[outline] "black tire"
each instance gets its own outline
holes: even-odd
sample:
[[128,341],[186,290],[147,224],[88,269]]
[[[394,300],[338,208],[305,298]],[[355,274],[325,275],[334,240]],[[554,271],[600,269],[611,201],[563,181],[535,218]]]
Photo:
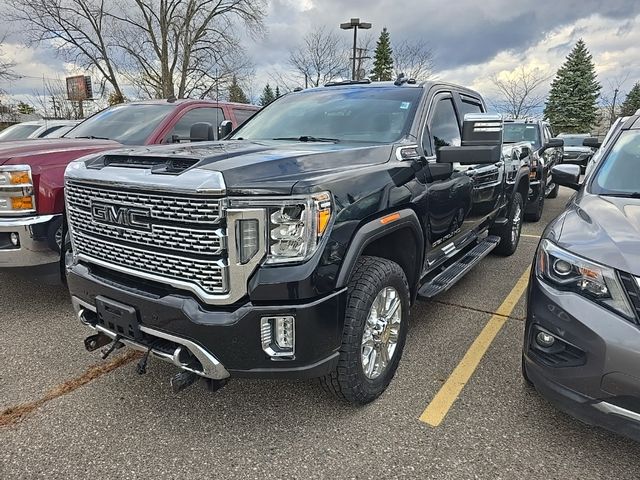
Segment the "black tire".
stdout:
[[520,192],[514,192],[511,203],[509,207],[509,214],[507,223],[491,229],[490,234],[499,236],[501,240],[497,247],[494,250],[495,253],[503,256],[510,256],[516,251],[520,238],[523,214],[523,199]]
[[62,218],[57,218],[49,223],[47,234],[47,242],[50,249],[55,252],[61,252],[62,234]]
[[[407,333],[410,307],[410,292],[404,271],[397,263],[383,258],[364,256],[358,260],[351,277],[348,289],[348,297],[339,360],[335,370],[319,379],[325,391],[332,393],[339,398],[354,404],[362,405],[373,401],[385,391],[395,373],[402,355]],[[362,339],[370,310],[376,297],[385,287],[392,287],[397,291],[400,302],[401,318],[396,347],[385,369],[375,378],[371,379],[365,374],[362,359]]]
[[538,198],[536,202],[536,210],[533,212],[525,213],[525,220],[529,222],[538,222],[542,217],[544,207],[545,199],[545,193],[546,185],[544,182],[540,182],[540,188]]
[[547,196],[547,198],[552,199],[553,199],[557,198],[560,186],[558,185],[560,184],[555,184],[553,189],[551,190]]

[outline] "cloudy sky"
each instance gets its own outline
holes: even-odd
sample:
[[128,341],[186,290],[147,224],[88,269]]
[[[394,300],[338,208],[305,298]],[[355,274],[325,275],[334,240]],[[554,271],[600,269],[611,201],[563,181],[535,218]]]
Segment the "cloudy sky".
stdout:
[[[433,48],[437,78],[470,86],[491,98],[494,90],[489,79],[493,74],[505,76],[519,67],[534,68],[553,74],[577,40],[583,37],[592,54],[605,95],[612,89],[610,85],[626,78],[621,90],[627,91],[640,76],[640,0],[465,0],[416,0],[411,2],[394,0],[270,0],[266,20],[267,33],[264,38],[246,41],[246,48],[256,67],[255,90],[259,90],[269,78],[271,72],[287,69],[288,51],[298,43],[309,29],[323,24],[345,35],[345,43],[350,41],[350,33],[339,31],[338,24],[354,17],[371,22],[376,36],[383,27],[388,27],[393,41],[423,39]],[[53,51],[43,46],[36,49],[23,46],[20,32],[0,20],[0,30],[10,30],[2,55],[17,62],[16,72],[24,76],[21,80],[0,86],[15,98],[31,95],[42,88],[42,77],[63,77],[74,70],[74,66],[66,64],[56,58]]]

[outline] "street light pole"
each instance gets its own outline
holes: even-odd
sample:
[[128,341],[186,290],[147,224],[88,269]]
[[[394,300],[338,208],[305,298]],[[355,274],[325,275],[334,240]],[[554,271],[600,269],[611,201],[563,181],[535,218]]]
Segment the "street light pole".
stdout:
[[367,22],[361,22],[359,18],[353,18],[348,22],[340,24],[340,29],[347,30],[354,29],[353,43],[353,47],[352,80],[356,80],[356,66],[357,44],[357,34],[358,28],[363,29],[370,29],[372,26],[372,24]]

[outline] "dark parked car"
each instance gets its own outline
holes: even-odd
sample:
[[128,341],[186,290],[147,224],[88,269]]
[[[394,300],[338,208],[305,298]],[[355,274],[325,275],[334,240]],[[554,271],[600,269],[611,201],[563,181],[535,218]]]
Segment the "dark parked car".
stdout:
[[545,198],[556,198],[559,186],[554,182],[551,173],[552,168],[563,160],[563,141],[552,138],[549,124],[543,121],[523,119],[505,120],[504,127],[504,144],[519,142],[530,142],[532,149],[530,171],[530,185],[525,213],[525,219],[534,222],[539,221],[543,213]]
[[557,182],[578,190],[563,213],[548,226],[538,248],[528,292],[528,307],[523,358],[523,373],[539,392],[560,408],[586,422],[599,425],[640,440],[640,174],[640,115],[628,119],[605,146],[602,157],[587,177],[584,184],[579,185],[580,169],[578,165],[561,165],[554,168],[553,174]]
[[320,378],[325,389],[353,403],[369,403],[384,391],[398,367],[407,334],[410,308],[416,298],[431,298],[449,288],[490,252],[513,255],[519,242],[524,202],[529,188],[528,143],[503,146],[501,116],[484,114],[485,103],[476,92],[454,85],[432,82],[418,84],[400,79],[394,83],[340,83],[284,95],[260,111],[225,141],[185,146],[156,147],[95,154],[69,166],[66,173],[67,213],[73,245],[66,277],[79,319],[96,331],[85,343],[89,350],[124,343],[175,364],[181,371],[171,381],[177,391],[204,376],[215,389],[230,376],[281,378]]
[[589,134],[570,134],[562,133],[556,137],[564,141],[564,153],[562,163],[580,165],[581,173],[585,173],[587,165],[595,152],[597,150],[583,144],[584,140],[592,136]]

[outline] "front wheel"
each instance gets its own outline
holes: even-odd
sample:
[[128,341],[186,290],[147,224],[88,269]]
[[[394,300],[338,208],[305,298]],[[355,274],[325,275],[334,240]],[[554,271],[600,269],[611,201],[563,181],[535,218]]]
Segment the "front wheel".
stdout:
[[516,191],[513,196],[509,210],[509,215],[506,223],[497,228],[491,229],[491,234],[496,235],[500,237],[500,242],[493,252],[503,256],[510,256],[515,252],[519,243],[522,226],[523,210],[523,199],[521,193]]
[[347,305],[338,365],[335,370],[319,380],[325,390],[353,404],[365,404],[371,402],[383,393],[392,379],[398,366],[403,350],[407,333],[410,303],[410,292],[404,271],[397,263],[382,258],[365,256],[358,260],[349,284]]
[[525,214],[525,219],[530,222],[538,222],[542,217],[543,212],[544,208],[545,198],[545,192],[546,186],[544,182],[540,182],[540,188],[538,196],[536,203],[535,211]]

